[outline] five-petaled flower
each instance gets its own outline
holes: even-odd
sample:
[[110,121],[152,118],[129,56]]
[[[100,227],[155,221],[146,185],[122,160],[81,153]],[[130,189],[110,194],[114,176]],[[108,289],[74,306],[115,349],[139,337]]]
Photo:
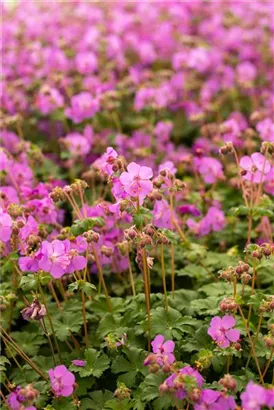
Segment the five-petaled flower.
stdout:
[[234,317],[226,314],[223,318],[216,316],[211,320],[209,330],[208,328],[208,333],[217,344],[220,348],[225,348],[229,347],[231,341],[234,343],[238,341],[240,336],[240,331],[233,328],[236,324]]
[[260,153],[254,153],[249,157],[250,156],[245,156],[241,158],[240,162],[240,166],[243,171],[243,179],[250,181],[254,183],[260,183],[264,181],[266,176],[270,171],[271,170],[271,166],[269,162],[265,157],[265,156]]
[[151,343],[153,351],[153,353],[167,357],[169,363],[171,364],[175,361],[175,357],[173,353],[175,345],[175,343],[171,340],[169,340],[165,341],[165,339],[163,335],[157,335],[153,341]]
[[64,365],[60,365],[53,368],[55,369],[50,369],[48,372],[50,378],[51,386],[54,392],[57,397],[61,396],[66,397],[70,396],[73,393],[74,389],[75,377]]
[[150,167],[142,166],[132,161],[127,167],[127,172],[123,172],[120,177],[120,181],[124,187],[126,193],[131,197],[138,198],[141,206],[146,196],[153,190],[153,185],[150,179],[153,175],[153,171]]

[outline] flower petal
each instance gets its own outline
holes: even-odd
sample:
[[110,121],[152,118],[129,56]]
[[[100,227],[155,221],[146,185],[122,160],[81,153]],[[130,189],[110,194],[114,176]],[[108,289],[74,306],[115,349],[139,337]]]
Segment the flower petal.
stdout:
[[225,329],[229,329],[233,327],[233,325],[234,327],[236,322],[233,316],[229,315],[225,315],[222,319],[222,321],[221,326]]
[[235,329],[229,329],[231,330],[227,330],[225,334],[227,339],[231,341],[232,342],[237,342],[239,340],[240,336],[240,331]]

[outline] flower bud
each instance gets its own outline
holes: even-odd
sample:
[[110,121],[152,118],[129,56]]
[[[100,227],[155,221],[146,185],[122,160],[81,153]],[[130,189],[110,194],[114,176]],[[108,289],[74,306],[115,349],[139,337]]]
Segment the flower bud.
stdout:
[[247,274],[249,273],[245,273],[241,276],[241,280],[242,284],[246,284],[245,285],[249,283],[251,279],[251,275]]
[[100,250],[101,254],[107,257],[111,257],[113,253],[113,249],[109,247],[103,245]]
[[236,389],[237,385],[236,381],[230,374],[226,374],[223,378],[219,380],[219,384],[223,386],[225,388],[234,391]]

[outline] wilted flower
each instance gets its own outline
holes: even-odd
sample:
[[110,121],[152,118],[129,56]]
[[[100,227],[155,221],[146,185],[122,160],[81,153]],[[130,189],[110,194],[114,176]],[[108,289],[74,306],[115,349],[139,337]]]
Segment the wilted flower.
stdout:
[[21,313],[24,319],[27,320],[39,320],[47,314],[45,306],[38,301],[39,300],[34,300],[31,304],[22,310]]

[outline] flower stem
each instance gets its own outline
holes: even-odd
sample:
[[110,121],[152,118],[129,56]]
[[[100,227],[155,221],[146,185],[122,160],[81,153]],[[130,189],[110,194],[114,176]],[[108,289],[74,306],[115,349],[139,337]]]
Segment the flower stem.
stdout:
[[171,243],[171,282],[172,292],[172,296],[174,299],[175,287],[175,260],[174,249],[174,245],[175,244]]
[[56,368],[57,364],[56,363],[54,351],[50,336],[47,330],[45,322],[43,316],[41,319],[41,323],[39,320],[40,325],[48,340],[52,355],[54,364]]
[[112,312],[112,308],[111,304],[110,299],[106,285],[103,275],[103,273],[101,265],[99,260],[98,255],[95,248],[94,243],[92,243],[92,248],[99,276],[100,281],[102,285],[103,289],[106,299],[107,304],[110,312]]
[[39,288],[42,299],[46,309],[47,315],[52,333],[53,335],[54,341],[58,354],[60,362],[62,362],[62,359],[60,350],[59,345],[57,340],[55,331],[53,326],[53,322],[52,321],[51,316],[49,313],[49,311],[46,300],[41,284],[39,282]]
[[251,347],[252,354],[255,361],[260,378],[262,384],[264,387],[264,380],[263,376],[261,372],[260,366],[258,360],[253,342],[249,331],[248,324],[248,323],[245,318],[241,308],[242,307],[238,306],[239,311],[244,323],[245,329],[247,333],[248,337]]
[[[18,345],[5,331],[1,325],[2,338],[7,342],[5,343],[9,343],[12,348],[32,367],[43,379],[47,381],[47,379],[46,377],[36,365],[21,349]],[[3,334],[4,332],[4,336]]]
[[271,363],[274,352],[274,348],[273,347],[269,358],[263,373],[263,378],[264,378],[266,374]]
[[129,267],[129,273],[130,281],[132,289],[133,296],[136,296],[135,286],[134,282],[134,278],[131,264],[130,257],[129,248],[127,248],[127,256]]
[[144,284],[145,292],[146,306],[148,321],[148,351],[150,351],[151,333],[151,324],[150,305],[150,300],[149,281],[149,274],[147,262],[146,251],[144,248],[142,251],[143,268],[144,274]]
[[[253,295],[255,290],[256,276],[256,268],[254,265],[253,268],[252,282],[251,291],[251,295]],[[249,324],[249,323],[251,316],[252,309],[252,305],[250,303],[249,307],[247,323],[248,326]]]
[[162,280],[164,293],[165,303],[165,308],[167,312],[168,310],[168,300],[167,296],[166,281],[165,263],[164,260],[164,251],[163,244],[161,244],[160,251],[161,258],[161,262]]
[[88,334],[87,327],[86,314],[85,301],[85,296],[84,291],[81,291],[82,307],[82,312],[84,325],[85,341],[86,348],[88,348]]

